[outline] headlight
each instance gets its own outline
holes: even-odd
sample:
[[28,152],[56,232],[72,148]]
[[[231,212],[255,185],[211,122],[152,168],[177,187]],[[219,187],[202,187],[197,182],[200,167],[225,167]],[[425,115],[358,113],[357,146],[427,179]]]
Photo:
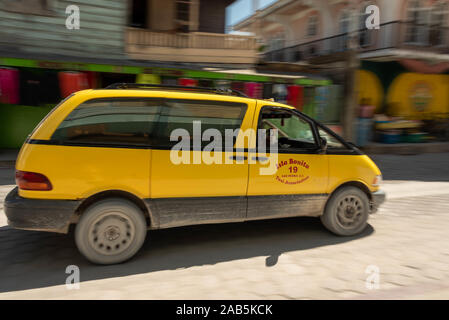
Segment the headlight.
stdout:
[[380,186],[380,185],[382,182],[382,175],[379,175],[375,176],[375,177],[373,181],[372,186],[376,187]]

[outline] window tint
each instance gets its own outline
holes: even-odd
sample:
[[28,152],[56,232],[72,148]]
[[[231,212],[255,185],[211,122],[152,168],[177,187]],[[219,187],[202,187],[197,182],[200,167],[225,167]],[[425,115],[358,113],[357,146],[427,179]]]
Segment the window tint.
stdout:
[[156,123],[161,106],[161,102],[156,100],[144,99],[95,99],[83,103],[73,110],[53,134],[52,139],[62,142],[66,142],[86,144],[137,145],[146,145],[151,142],[149,133],[151,132]]
[[[316,146],[312,125],[295,114],[286,110],[273,109],[264,107],[262,111],[259,128],[267,130],[272,129],[278,129],[277,137],[279,142],[279,149],[304,149],[315,148]],[[265,135],[268,140],[270,135],[268,130]],[[269,140],[266,145],[268,146]]]
[[[205,130],[210,129],[216,129],[220,133],[222,138],[221,142],[223,147],[225,146],[225,130],[230,129],[235,130],[240,128],[244,116],[247,108],[246,104],[215,101],[187,100],[171,100],[167,100],[162,108],[158,127],[155,134],[156,146],[169,147],[175,145],[178,141],[170,141],[170,136],[173,131],[177,129],[186,129],[187,137],[192,141],[194,135],[193,128],[194,121],[200,121],[201,129],[199,132],[201,136],[197,137],[200,141]],[[200,145],[205,146],[212,141],[204,141]]]

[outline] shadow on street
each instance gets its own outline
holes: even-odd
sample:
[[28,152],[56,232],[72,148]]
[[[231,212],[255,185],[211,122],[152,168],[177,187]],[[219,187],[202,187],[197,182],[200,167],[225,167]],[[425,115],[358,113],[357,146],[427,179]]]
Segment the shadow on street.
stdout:
[[205,265],[212,265],[217,263],[262,256],[266,256],[265,267],[276,265],[279,256],[285,252],[311,249],[317,247],[333,245],[354,240],[371,235],[375,230],[369,225],[362,234],[354,237],[339,237],[327,232],[317,218],[288,218],[283,219],[215,225],[206,225],[151,231],[148,233],[146,242],[138,254],[131,260],[120,265],[104,266],[93,265],[84,259],[78,251],[74,242],[73,231],[67,235],[17,230],[6,227],[0,227],[0,292],[4,292],[37,288],[65,284],[66,276],[65,270],[68,265],[77,265],[81,272],[81,281],[85,281],[125,276],[144,273]]

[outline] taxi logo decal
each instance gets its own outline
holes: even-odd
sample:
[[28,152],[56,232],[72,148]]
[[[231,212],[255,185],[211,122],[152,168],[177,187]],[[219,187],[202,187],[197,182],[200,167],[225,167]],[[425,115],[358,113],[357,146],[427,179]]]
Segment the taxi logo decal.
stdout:
[[277,171],[276,180],[282,183],[289,185],[295,185],[303,182],[309,179],[309,175],[308,172],[309,168],[309,164],[303,160],[298,160],[291,158],[284,161],[279,162],[276,166],[277,166]]

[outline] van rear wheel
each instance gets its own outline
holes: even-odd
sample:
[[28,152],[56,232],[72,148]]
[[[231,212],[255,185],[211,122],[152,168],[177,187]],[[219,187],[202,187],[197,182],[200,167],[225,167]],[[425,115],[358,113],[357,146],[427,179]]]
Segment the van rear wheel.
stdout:
[[369,214],[369,200],[366,194],[361,190],[355,187],[344,187],[333,194],[327,204],[323,215],[320,217],[323,224],[327,229],[337,235],[344,236],[350,236],[355,235],[363,231],[366,227]]
[[143,244],[147,231],[147,225],[143,213],[136,205],[129,201],[121,199],[104,199],[88,207],[81,217],[75,229],[75,238],[76,244],[79,250],[89,261],[99,264],[113,264],[123,262],[129,259],[136,254]]

